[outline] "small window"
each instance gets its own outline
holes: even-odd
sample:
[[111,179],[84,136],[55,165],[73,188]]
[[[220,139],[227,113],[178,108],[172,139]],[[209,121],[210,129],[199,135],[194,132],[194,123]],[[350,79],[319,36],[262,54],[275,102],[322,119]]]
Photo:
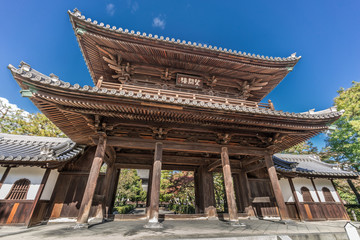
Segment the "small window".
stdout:
[[24,200],[26,199],[28,190],[30,186],[30,180],[24,178],[24,179],[17,180],[13,185],[9,193],[6,198],[8,200]]
[[324,187],[323,186],[322,190],[325,200],[325,202],[335,202],[335,201],[332,195],[330,190],[328,188]]
[[306,202],[313,202],[313,201],[312,197],[308,188],[304,187],[301,188],[301,193],[303,197],[303,201]]

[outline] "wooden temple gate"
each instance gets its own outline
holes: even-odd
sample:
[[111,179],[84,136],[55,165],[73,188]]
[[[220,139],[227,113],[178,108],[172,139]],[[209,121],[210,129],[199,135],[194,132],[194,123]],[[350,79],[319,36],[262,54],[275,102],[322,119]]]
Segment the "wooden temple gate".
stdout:
[[[222,49],[161,38],[104,26],[85,18],[79,11],[68,12],[77,38],[94,83],[94,87],[74,85],[62,81],[55,75],[46,76],[34,70],[27,63],[22,63],[19,69],[8,66],[22,89],[22,94],[27,97],[74,142],[88,146],[93,153],[62,168],[57,188],[75,188],[71,191],[64,189],[54,194],[50,216],[56,217],[77,215],[78,224],[85,224],[94,211],[105,216],[111,209],[115,182],[120,168],[150,169],[150,179],[147,215],[150,223],[157,223],[159,216],[159,197],[161,169],[186,170],[195,172],[196,203],[198,212],[210,217],[216,216],[212,171],[223,172],[230,221],[238,220],[238,212],[245,212],[248,216],[277,215],[287,220],[290,216],[283,198],[272,155],[310,138],[326,129],[328,124],[336,120],[342,113],[336,112],[317,114],[299,114],[276,111],[271,101],[264,103],[260,102],[293,68],[300,58],[293,55],[286,58],[268,58]],[[98,173],[104,161],[109,166],[104,177]],[[270,186],[270,192],[255,192],[261,189],[259,183]],[[76,198],[76,208],[65,206],[67,201],[73,203]],[[76,186],[86,185],[85,190],[75,190]]]

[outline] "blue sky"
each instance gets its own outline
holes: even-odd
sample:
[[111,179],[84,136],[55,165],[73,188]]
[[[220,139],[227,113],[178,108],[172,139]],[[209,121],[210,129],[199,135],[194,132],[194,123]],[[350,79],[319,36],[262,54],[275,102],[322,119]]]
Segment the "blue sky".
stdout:
[[[303,57],[291,73],[265,98],[273,101],[276,109],[293,112],[302,112],[313,108],[320,110],[330,107],[340,87],[349,88],[352,81],[360,81],[360,1],[267,1],[192,1],[188,0],[176,1],[145,1],[135,0],[113,1],[25,1],[4,1],[0,9],[0,24],[1,28],[0,47],[0,96],[30,112],[37,112],[36,108],[28,99],[20,97],[19,88],[6,67],[9,63],[17,66],[22,59],[35,69],[46,74],[56,73],[62,80],[83,85],[92,83],[78,46],[66,10],[77,8],[86,16],[104,23],[143,32],[166,36],[263,55],[285,57],[294,52]],[[323,146],[324,136],[313,138],[315,145]]]

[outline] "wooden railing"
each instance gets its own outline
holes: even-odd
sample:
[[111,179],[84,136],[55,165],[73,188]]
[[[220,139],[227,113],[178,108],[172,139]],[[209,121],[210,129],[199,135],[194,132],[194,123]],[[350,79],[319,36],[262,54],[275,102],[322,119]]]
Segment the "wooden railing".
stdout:
[[140,93],[144,94],[148,94],[153,97],[155,95],[162,96],[177,98],[192,100],[196,100],[200,101],[216,103],[221,104],[230,104],[243,106],[255,108],[262,108],[274,110],[273,104],[269,99],[268,103],[263,103],[244,100],[232,98],[228,98],[222,97],[212,96],[201,94],[197,94],[177,91],[160,89],[152,88],[137,86],[122,84],[99,81],[95,87],[102,88],[113,89],[121,91],[122,90],[127,91],[131,91],[135,94]]

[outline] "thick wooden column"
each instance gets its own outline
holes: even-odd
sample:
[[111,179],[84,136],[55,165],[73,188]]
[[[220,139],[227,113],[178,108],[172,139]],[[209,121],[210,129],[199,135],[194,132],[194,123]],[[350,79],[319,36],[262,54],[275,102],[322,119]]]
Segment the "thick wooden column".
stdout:
[[235,194],[236,200],[236,205],[239,213],[243,211],[241,195],[240,184],[239,174],[235,173],[232,174],[234,185]]
[[149,219],[150,215],[149,217],[150,210],[151,194],[152,181],[153,173],[153,169],[152,167],[149,171],[149,175],[148,184],[147,193],[146,206],[146,210],[147,218]]
[[244,211],[250,217],[255,217],[255,213],[253,209],[252,205],[250,201],[250,192],[248,179],[247,174],[245,171],[240,171],[239,175],[239,179],[241,195],[241,199],[242,211]]
[[[159,204],[160,184],[161,178],[162,156],[162,144],[161,142],[157,142],[155,146],[154,163],[153,162],[152,175],[152,180],[150,196],[149,217],[149,223],[154,224],[158,224],[159,214]],[[147,225],[146,227],[151,227],[151,225]]]
[[99,134],[99,139],[95,154],[88,178],[87,183],[84,194],[82,199],[78,217],[77,220],[77,227],[82,227],[82,225],[87,224],[90,211],[92,204],[93,199],[100,171],[104,158],[106,146],[106,137],[105,133],[101,133],[103,134]]
[[195,175],[195,184],[196,204],[198,208],[198,213],[204,213],[206,214],[208,218],[214,218],[217,216],[216,207],[215,195],[214,190],[214,186],[213,177],[211,172],[209,172],[207,167],[202,165],[196,170]]
[[32,221],[31,221],[34,214],[34,213],[39,201],[44,189],[46,183],[50,174],[51,170],[52,169],[46,169],[46,170],[43,177],[36,195],[30,210],[30,213],[26,221],[25,225],[28,227],[30,227],[32,223]]
[[281,189],[278,179],[276,171],[272,158],[272,154],[266,154],[265,157],[265,162],[268,172],[268,173],[271,183],[275,197],[279,209],[280,215],[280,217],[285,220],[290,218],[285,203]]
[[230,163],[229,158],[228,151],[227,147],[222,147],[221,152],[221,156],[223,172],[224,180],[225,187],[229,214],[230,221],[238,221],[237,209],[236,205],[234,189],[233,181],[231,171]]
[[195,201],[195,214],[204,213],[204,210],[202,206],[202,193],[200,189],[201,180],[200,175],[200,170],[198,167],[194,172],[194,183]]
[[108,163],[106,173],[103,185],[102,194],[104,197],[104,199],[102,205],[102,212],[103,218],[106,218],[109,213],[110,208],[109,203],[110,202],[109,200],[112,196],[111,197],[111,192],[113,185],[114,176],[116,173],[116,169],[114,163]]

